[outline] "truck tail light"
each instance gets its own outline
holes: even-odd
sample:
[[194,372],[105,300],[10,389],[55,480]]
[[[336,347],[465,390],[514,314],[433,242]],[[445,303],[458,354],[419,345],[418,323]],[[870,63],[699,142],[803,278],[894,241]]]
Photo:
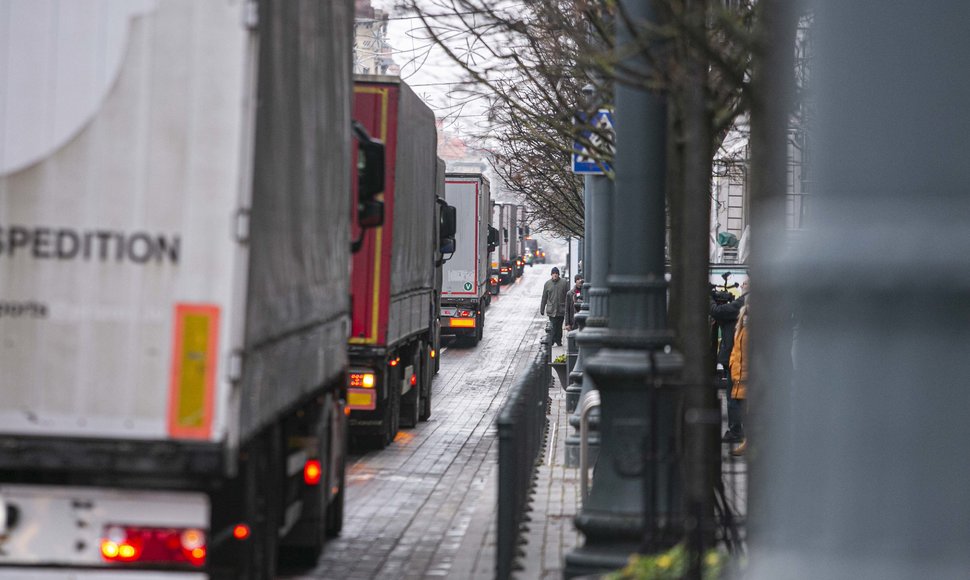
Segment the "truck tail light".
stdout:
[[350,375],[349,387],[354,387],[373,388],[375,384],[375,375],[371,372],[352,372]]
[[310,459],[305,462],[303,473],[305,484],[309,486],[315,486],[319,484],[322,478],[322,471],[321,462],[316,459]]
[[417,384],[417,377],[416,375],[412,375],[410,379],[410,384],[413,386]]
[[471,317],[474,315],[471,311],[467,310],[462,310],[457,314],[461,317]]
[[437,354],[435,349],[431,349],[430,354],[430,355],[433,360],[436,356],[436,354]]
[[241,523],[234,526],[232,535],[235,539],[241,541],[248,539],[251,534],[251,529],[247,524]]
[[400,358],[396,358],[391,360],[390,359],[389,364],[392,368],[393,367],[397,366],[400,362]]
[[104,561],[112,563],[137,563],[141,564],[162,563],[181,563],[199,567],[204,566],[206,554],[206,536],[202,530],[194,528],[163,528],[110,525],[105,527],[101,541],[100,550]]

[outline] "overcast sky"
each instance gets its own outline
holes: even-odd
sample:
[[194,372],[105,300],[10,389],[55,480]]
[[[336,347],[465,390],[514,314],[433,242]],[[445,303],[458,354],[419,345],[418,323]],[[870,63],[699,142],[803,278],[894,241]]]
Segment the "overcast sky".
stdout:
[[[481,100],[469,103],[460,94],[448,95],[451,90],[464,78],[461,67],[453,63],[448,56],[427,37],[420,19],[394,10],[395,0],[372,0],[372,5],[391,14],[388,26],[389,41],[394,49],[394,60],[401,68],[401,76],[435,112],[437,117],[447,119],[446,127],[461,132],[475,123],[480,123],[484,118],[484,107]],[[455,126],[456,121],[465,127]],[[456,39],[460,48],[461,39]]]

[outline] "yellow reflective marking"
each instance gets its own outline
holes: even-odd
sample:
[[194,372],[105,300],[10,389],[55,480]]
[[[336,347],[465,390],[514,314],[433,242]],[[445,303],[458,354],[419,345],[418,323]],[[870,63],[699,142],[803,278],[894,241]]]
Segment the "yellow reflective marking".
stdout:
[[179,354],[181,364],[178,379],[178,404],[176,418],[179,427],[192,428],[202,428],[205,422],[205,404],[207,369],[211,322],[209,314],[186,314],[183,320],[182,348]]

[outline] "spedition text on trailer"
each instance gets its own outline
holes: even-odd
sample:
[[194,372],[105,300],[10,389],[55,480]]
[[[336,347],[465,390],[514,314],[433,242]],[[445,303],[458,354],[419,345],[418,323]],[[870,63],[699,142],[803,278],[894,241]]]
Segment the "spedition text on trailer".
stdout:
[[82,230],[42,226],[14,226],[0,226],[0,257],[5,258],[25,257],[35,259],[130,262],[137,264],[157,263],[178,264],[182,242],[179,236],[138,231],[126,232],[101,229],[93,230]]

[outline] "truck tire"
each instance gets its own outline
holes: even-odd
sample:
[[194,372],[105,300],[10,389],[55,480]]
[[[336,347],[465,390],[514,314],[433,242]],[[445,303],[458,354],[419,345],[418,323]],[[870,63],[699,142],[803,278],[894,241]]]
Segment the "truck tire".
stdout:
[[384,433],[381,448],[385,447],[393,441],[399,431],[400,425],[401,389],[401,366],[399,363],[388,376],[387,380],[388,394],[388,400],[384,415]]
[[469,339],[471,346],[477,346],[483,336],[483,330],[482,326],[484,321],[483,313],[480,310],[476,316],[476,325],[474,330]]
[[479,310],[479,320],[476,326],[476,332],[480,342],[484,337],[484,329],[486,314],[486,310],[483,304]]
[[[432,357],[433,371],[433,375],[438,375],[440,368],[441,348],[440,333],[436,338],[436,342],[433,346],[434,352],[434,356]],[[430,395],[428,398],[429,402],[430,400]],[[430,394],[430,389],[429,391],[429,396]]]
[[[330,500],[331,488],[339,485],[339,491],[343,489],[342,473],[345,461],[334,462],[346,454],[346,450],[334,450],[335,444],[346,441],[346,423],[342,421],[344,414],[332,395],[327,394],[308,404],[303,410],[304,423],[295,434],[299,437],[310,437],[317,441],[314,456],[318,459],[327,477],[316,486],[305,485],[302,489],[302,510],[301,519],[281,541],[279,549],[279,561],[296,567],[311,568],[316,565],[332,526],[331,520],[335,517],[333,506],[342,496]],[[336,463],[341,471],[337,473],[326,473]],[[343,433],[335,433],[333,429],[342,429]]]
[[433,377],[436,371],[433,367],[436,365],[436,358],[431,358],[430,353],[431,347],[425,347],[422,351],[422,366],[420,378],[420,385],[422,389],[421,407],[419,417],[419,421],[427,421],[431,415],[431,405]]
[[[421,383],[419,380],[411,387],[407,394],[402,396],[401,405],[400,426],[404,428],[414,428],[418,425],[421,406]],[[418,351],[412,358],[413,375],[416,379],[420,379],[422,370],[421,361],[421,354],[424,350],[423,345],[419,343],[418,347]]]
[[326,536],[330,538],[338,536],[342,529],[344,516],[345,480],[345,464],[341,462],[340,472],[336,483],[340,489],[326,509]]
[[249,522],[253,533],[250,541],[250,548],[242,559],[238,578],[248,580],[273,580],[276,576],[278,533],[281,521],[280,499],[282,495],[280,486],[283,470],[282,451],[278,425],[273,425],[263,434],[255,438],[244,466],[245,504],[245,519]]
[[[338,491],[327,507],[325,533],[328,538],[336,537],[341,533],[344,517],[344,504],[345,500],[348,433],[348,427],[345,420],[340,425],[339,437],[343,442],[343,460],[338,462],[339,470],[337,477],[329,480],[329,486],[338,485]],[[342,406],[338,405],[335,410],[338,417],[343,413]]]

